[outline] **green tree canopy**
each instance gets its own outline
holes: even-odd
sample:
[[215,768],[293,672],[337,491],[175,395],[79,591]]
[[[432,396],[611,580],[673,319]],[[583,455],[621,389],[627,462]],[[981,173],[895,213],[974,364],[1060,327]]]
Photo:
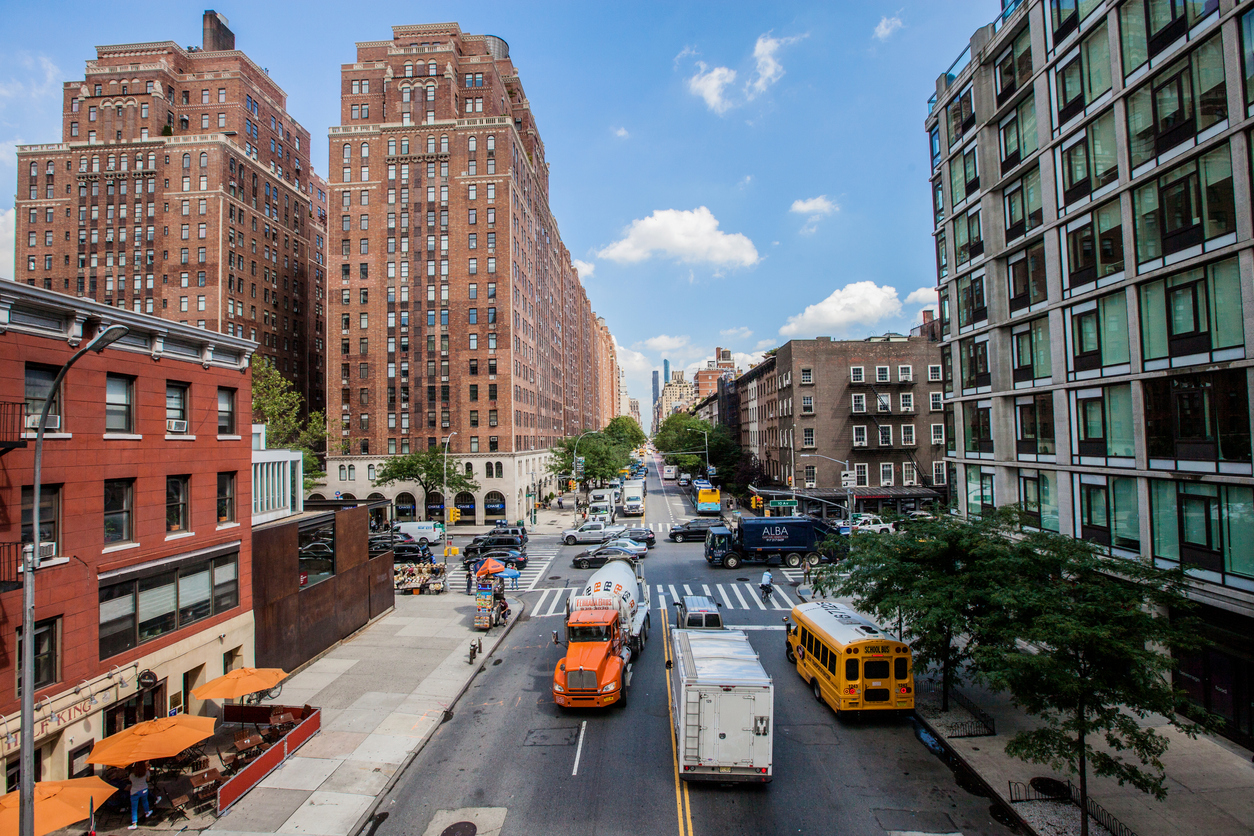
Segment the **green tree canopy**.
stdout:
[[618,443],[603,431],[585,434],[580,437],[563,438],[553,445],[548,465],[548,472],[570,478],[574,472],[574,454],[577,441],[578,455],[585,460],[583,476],[581,482],[586,488],[596,482],[607,481],[619,475],[620,470],[627,466],[631,446]]
[[[480,485],[471,477],[466,475],[461,460],[451,453],[446,458],[442,447],[430,447],[416,452],[388,457],[377,470],[374,484],[379,487],[399,482],[419,485],[425,494],[444,491],[446,484],[449,495],[462,491],[477,491]],[[450,506],[449,497],[444,497],[446,507]],[[447,459],[447,471],[445,465]]]
[[304,490],[308,491],[325,478],[320,455],[325,452],[328,436],[324,412],[314,412],[302,419],[305,406],[302,397],[268,360],[258,353],[251,358],[251,391],[253,422],[266,424],[267,445],[275,449],[299,449],[303,455]]
[[705,422],[688,413],[673,413],[663,421],[654,438],[654,444],[663,454],[667,464],[676,466],[682,471],[705,476],[707,434],[708,438],[709,464],[715,467],[719,478],[727,482],[737,473],[741,457],[741,449],[726,427]]
[[618,415],[609,422],[602,432],[614,445],[624,447],[630,450],[638,447],[647,441],[647,437],[634,418],[626,415]]

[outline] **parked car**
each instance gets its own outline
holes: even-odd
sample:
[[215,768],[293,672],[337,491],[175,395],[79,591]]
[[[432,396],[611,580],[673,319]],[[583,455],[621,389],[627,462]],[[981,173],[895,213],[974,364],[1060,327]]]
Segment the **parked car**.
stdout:
[[909,511],[896,525],[898,529],[905,530],[920,522],[925,522],[937,519],[934,515],[926,511]]
[[689,541],[704,541],[707,531],[711,526],[727,524],[721,517],[701,517],[689,520],[671,527],[669,534],[670,539],[678,543]]
[[589,521],[577,528],[565,530],[562,534],[562,542],[568,545],[574,545],[578,543],[601,543],[608,539],[618,536],[625,530],[626,526],[612,526],[602,522]]
[[609,559],[618,557],[635,558],[634,554],[622,548],[604,545],[584,550],[577,555],[572,561],[572,566],[581,569],[596,568],[604,565]]
[[463,556],[468,557],[474,557],[495,549],[501,549],[516,550],[525,554],[526,544],[522,537],[515,535],[493,533],[477,537],[463,549]]
[[503,521],[498,521],[491,533],[494,535],[512,535],[520,537],[525,544],[529,539],[527,530],[524,526],[512,525],[508,524]]
[[632,539],[624,537],[619,537],[605,542],[603,546],[620,548],[630,552],[637,557],[642,557],[646,555],[648,550],[647,545],[638,542]]
[[643,527],[634,527],[627,529],[621,533],[621,536],[644,544],[651,549],[656,545],[656,536],[652,529]]
[[527,555],[523,552],[513,549],[492,549],[471,557],[463,556],[462,565],[467,572],[472,571],[473,566],[483,560],[491,558],[511,568],[522,570],[527,566]]
[[855,520],[853,527],[853,533],[893,533],[894,529],[893,524],[883,521],[880,517],[868,514],[862,515]]

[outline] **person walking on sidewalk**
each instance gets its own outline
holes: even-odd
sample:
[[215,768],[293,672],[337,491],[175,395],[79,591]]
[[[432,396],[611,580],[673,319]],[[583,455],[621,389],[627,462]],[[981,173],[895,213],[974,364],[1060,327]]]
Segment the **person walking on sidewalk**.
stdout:
[[810,584],[811,580],[812,565],[808,559],[803,561],[803,582],[808,585]]
[[480,561],[474,561],[469,564],[467,572],[466,591],[467,596],[471,594],[475,583],[476,574],[480,566]]
[[147,779],[148,767],[144,760],[132,765],[129,771],[130,783],[130,804],[132,816],[132,822],[128,829],[137,829],[139,807],[143,807],[144,813],[143,817],[147,819],[151,814],[151,809],[149,801],[149,787]]

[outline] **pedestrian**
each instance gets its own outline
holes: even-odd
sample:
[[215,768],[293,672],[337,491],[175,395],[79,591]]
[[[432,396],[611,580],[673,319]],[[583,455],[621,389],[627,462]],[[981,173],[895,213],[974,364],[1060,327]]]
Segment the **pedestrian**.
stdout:
[[468,566],[467,572],[466,593],[468,595],[472,594],[472,588],[475,581],[476,574],[479,566],[478,562],[471,562]]
[[563,510],[564,506],[563,504],[563,500],[562,496],[557,498],[558,508],[559,510]]
[[510,579],[510,589],[518,589],[519,574],[515,568],[515,573]]
[[129,772],[130,780],[130,804],[132,816],[132,822],[128,829],[137,829],[138,815],[139,808],[142,804],[145,820],[152,814],[149,802],[148,767],[144,760],[132,765]]
[[803,564],[803,581],[808,585],[811,580],[811,573],[812,567],[810,562],[807,558]]

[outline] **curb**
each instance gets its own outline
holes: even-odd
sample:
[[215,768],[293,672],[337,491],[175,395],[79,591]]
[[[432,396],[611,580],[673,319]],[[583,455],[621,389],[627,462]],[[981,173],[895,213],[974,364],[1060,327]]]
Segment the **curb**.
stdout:
[[[376,796],[373,802],[347,832],[346,836],[355,836],[363,831],[377,815],[377,811],[416,758],[425,748],[430,739],[446,720],[442,720],[428,731]],[[451,710],[465,693],[479,673],[486,668],[486,662],[525,614],[525,604],[521,599],[515,598],[511,599],[516,605],[516,614],[497,637],[494,643],[479,657],[484,661],[473,669],[470,675],[445,708],[446,713]]]
[[939,733],[937,729],[922,715],[915,711],[913,716],[932,736],[944,749],[950,758],[960,764],[980,785],[988,794],[990,801],[994,800],[1010,811],[1023,833],[1033,836],[1039,836],[1038,832],[1024,819],[1014,807],[1014,803],[997,792],[980,773],[971,766],[951,745],[948,738]]

